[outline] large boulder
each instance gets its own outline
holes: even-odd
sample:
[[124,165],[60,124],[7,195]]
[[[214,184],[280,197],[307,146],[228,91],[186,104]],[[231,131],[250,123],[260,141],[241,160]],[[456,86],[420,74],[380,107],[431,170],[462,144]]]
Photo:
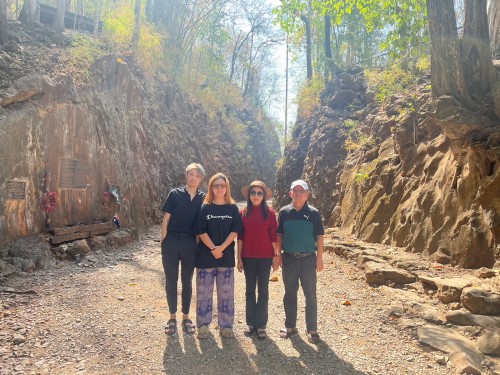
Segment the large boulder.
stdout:
[[423,284],[431,285],[437,288],[438,292],[437,297],[440,301],[446,304],[454,302],[459,302],[461,294],[463,289],[472,285],[471,280],[464,278],[454,278],[452,279],[429,277],[421,275],[420,274],[419,279]]
[[418,328],[417,331],[419,342],[441,351],[450,355],[451,363],[458,369],[460,374],[482,374],[482,368],[481,364],[484,357],[473,342],[460,334],[454,330],[448,328],[426,325]]
[[0,260],[0,276],[4,277],[7,276],[16,272],[16,267],[13,265],[1,259]]
[[463,326],[480,326],[486,328],[500,328],[500,317],[487,316],[475,314],[471,314],[470,312],[462,310],[456,310],[454,311],[448,311],[445,316],[447,322],[453,324]]
[[91,251],[86,239],[80,239],[82,240],[77,240],[72,243],[67,249],[67,251],[70,255],[76,259],[80,259],[82,257],[86,255]]
[[397,269],[387,264],[368,261],[364,266],[366,280],[368,284],[384,284],[391,281],[397,284],[407,284],[412,283],[416,281],[416,277],[408,271]]
[[500,355],[500,329],[493,331],[487,332],[478,339],[477,344],[482,353],[496,355]]
[[500,316],[500,294],[487,291],[479,288],[472,288],[465,288],[462,293],[460,300],[463,306],[475,314]]
[[55,264],[55,259],[52,253],[50,246],[44,236],[40,235],[28,236],[30,237],[21,238],[9,245],[4,247],[4,250],[1,252],[3,257],[2,265],[0,265],[0,275],[6,276],[5,275],[13,273],[13,268],[23,272],[32,272],[38,269],[42,269],[47,268]]

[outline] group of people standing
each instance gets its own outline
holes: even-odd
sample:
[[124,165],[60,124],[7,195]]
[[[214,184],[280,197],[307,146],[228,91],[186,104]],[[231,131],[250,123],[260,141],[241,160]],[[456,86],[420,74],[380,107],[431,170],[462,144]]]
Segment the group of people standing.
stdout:
[[[285,327],[280,330],[280,337],[287,338],[297,333],[297,295],[300,281],[306,300],[306,334],[309,341],[315,343],[319,341],[317,324],[316,272],[323,271],[323,227],[318,210],[308,204],[309,190],[308,184],[302,180],[293,181],[290,190],[291,204],[280,209],[277,220],[274,210],[266,203],[272,196],[272,191],[261,181],[254,181],[241,190],[247,205],[240,211],[232,198],[229,179],[222,173],[215,174],[209,180],[206,194],[200,191],[199,187],[206,173],[200,164],[193,163],[186,167],[186,186],[171,190],[162,208],[164,215],[161,233],[162,261],[165,275],[167,300],[170,316],[165,330],[167,335],[175,335],[177,331],[177,288],[180,262],[182,291],[182,329],[188,334],[197,333],[199,339],[206,339],[210,333],[209,326],[212,320],[214,283],[217,291],[217,314],[221,336],[229,338],[234,336],[233,328],[235,312],[234,299],[234,268],[244,272],[246,284],[246,336],[256,335],[260,339],[265,339],[268,319],[269,283],[271,269],[276,270],[281,266],[284,288]],[[196,326],[189,317],[192,292],[192,278],[196,268]]]

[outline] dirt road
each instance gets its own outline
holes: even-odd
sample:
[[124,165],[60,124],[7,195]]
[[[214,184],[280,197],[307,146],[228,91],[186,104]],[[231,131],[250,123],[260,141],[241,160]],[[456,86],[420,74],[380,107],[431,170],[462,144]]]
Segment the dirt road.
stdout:
[[[137,242],[110,253],[95,252],[80,264],[64,262],[56,268],[5,280],[3,284],[4,292],[0,292],[0,374],[235,374],[423,374],[447,374],[447,368],[436,363],[436,354],[419,345],[411,330],[402,330],[392,322],[387,312],[388,298],[366,285],[361,270],[332,254],[325,254],[325,271],[319,275],[319,330],[322,340],[318,345],[309,344],[305,338],[304,301],[300,298],[298,322],[299,334],[288,340],[279,338],[279,330],[285,321],[282,304],[283,290],[280,271],[276,273],[280,281],[270,283],[270,320],[268,326],[268,340],[244,337],[244,279],[241,273],[236,274],[236,318],[234,339],[222,339],[214,325],[210,326],[211,336],[205,341],[180,333],[174,338],[164,335],[167,313],[160,253],[159,227],[154,227]],[[6,293],[6,286],[18,292],[37,292],[30,294]],[[341,304],[348,299],[350,306]]]

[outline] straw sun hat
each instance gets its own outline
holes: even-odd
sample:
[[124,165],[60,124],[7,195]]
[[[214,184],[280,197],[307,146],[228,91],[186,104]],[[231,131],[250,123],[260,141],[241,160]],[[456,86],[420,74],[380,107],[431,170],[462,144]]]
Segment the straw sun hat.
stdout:
[[271,189],[266,186],[264,182],[256,180],[257,181],[253,181],[250,185],[242,187],[241,191],[244,198],[247,199],[248,197],[249,192],[252,187],[260,187],[265,193],[265,200],[267,200],[271,199],[272,195],[272,193]]

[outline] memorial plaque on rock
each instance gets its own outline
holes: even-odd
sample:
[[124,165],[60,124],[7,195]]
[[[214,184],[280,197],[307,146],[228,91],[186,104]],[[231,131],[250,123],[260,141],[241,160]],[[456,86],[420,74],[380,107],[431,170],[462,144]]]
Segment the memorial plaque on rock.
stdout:
[[60,188],[86,188],[87,166],[86,162],[80,160],[64,158],[61,158],[60,173]]
[[25,191],[25,182],[21,181],[15,181],[9,180],[11,181],[7,181],[6,185],[7,193],[7,199],[16,200],[24,200],[26,196]]

